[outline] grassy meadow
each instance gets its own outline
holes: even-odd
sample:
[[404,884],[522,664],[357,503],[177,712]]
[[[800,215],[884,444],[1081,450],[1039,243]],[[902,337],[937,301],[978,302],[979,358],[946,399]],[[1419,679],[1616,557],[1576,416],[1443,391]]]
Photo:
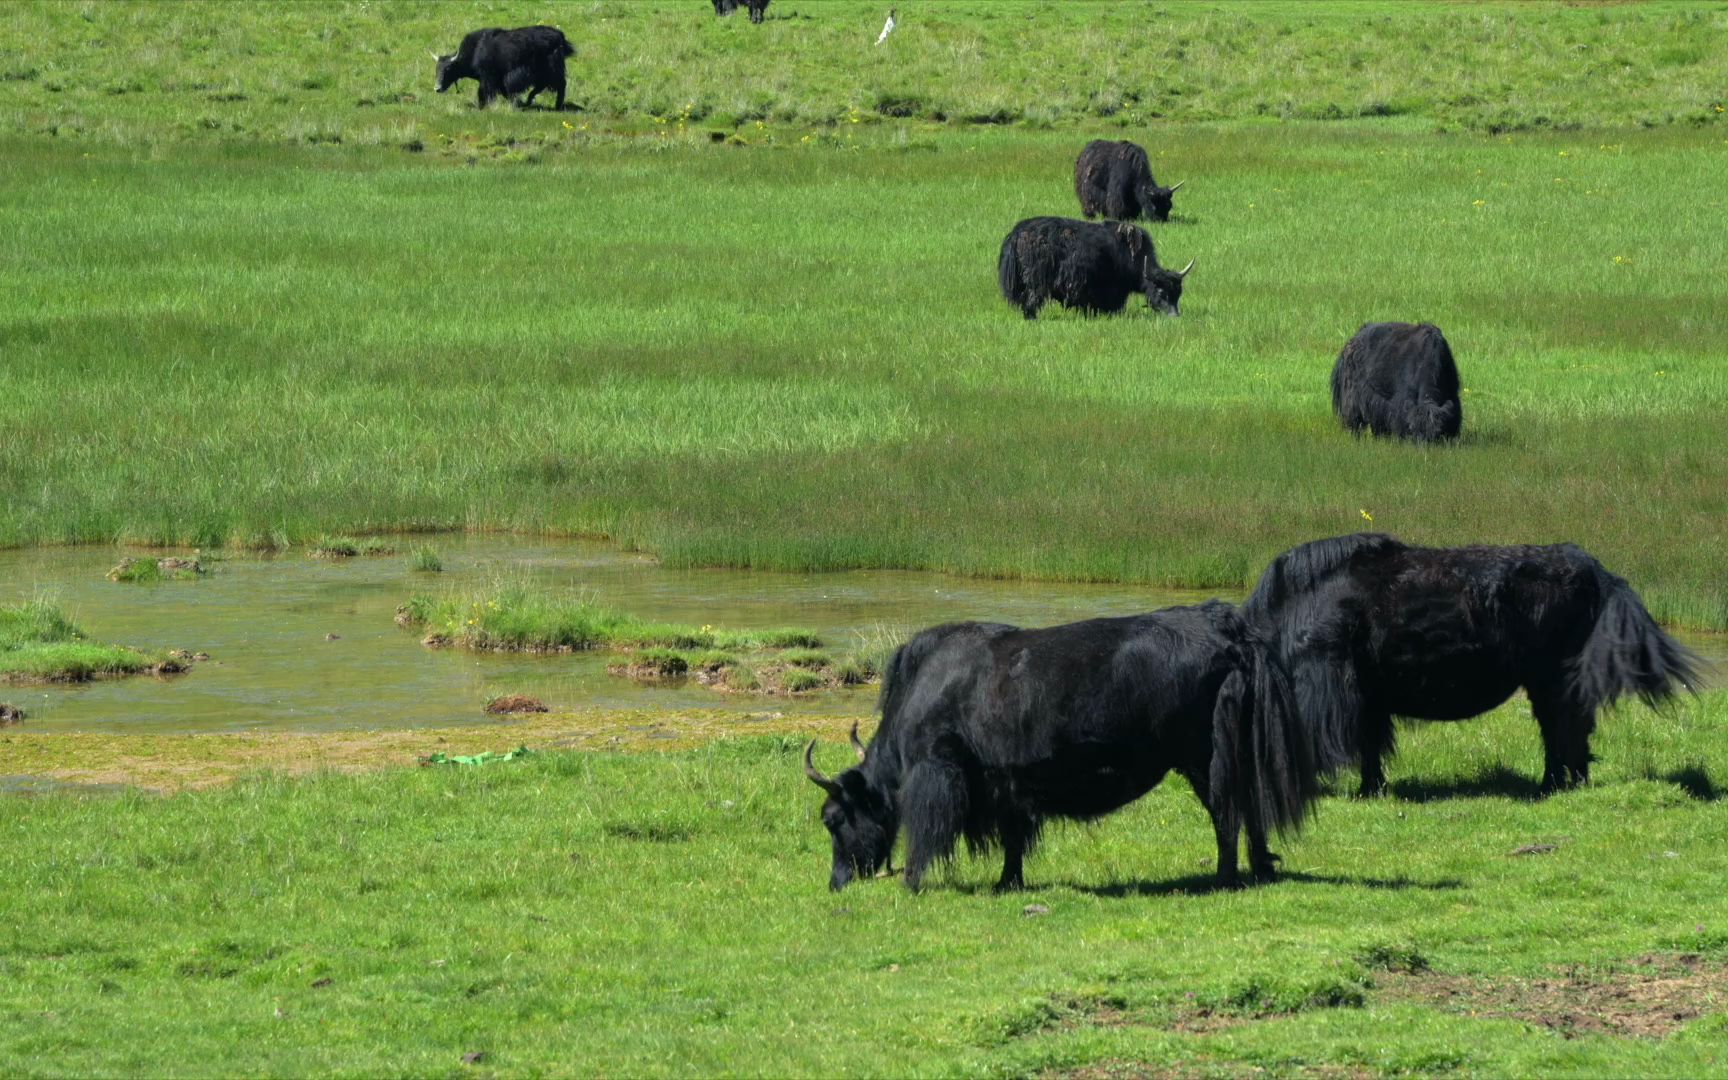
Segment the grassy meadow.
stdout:
[[[801,737],[727,739],[675,753],[546,752],[514,763],[294,778],[264,775],[206,792],[8,799],[0,834],[0,1071],[11,1077],[169,1073],[180,1075],[964,1075],[969,1076],[1724,1075],[1728,950],[1726,803],[1705,761],[1718,756],[1728,712],[1718,695],[1669,717],[1629,708],[1604,722],[1593,786],[1537,802],[1540,747],[1528,708],[1512,705],[1476,722],[1408,731],[1387,799],[1327,799],[1308,833],[1273,844],[1285,859],[1280,883],[1230,894],[1211,891],[1212,838],[1205,814],[1179,779],[1101,824],[1056,828],[1027,866],[1028,892],[994,897],[995,859],[963,859],[917,898],[888,880],[827,892],[828,843],[800,765]],[[817,760],[832,772],[851,758],[836,724]],[[180,737],[189,769],[205,766],[211,741]],[[491,749],[515,747],[521,736],[501,728]]]
[[[880,50],[880,0],[776,0],[764,25],[713,18],[706,0],[298,4],[29,1],[0,8],[0,546],[91,543],[309,549],[443,567],[422,530],[506,530],[600,536],[682,567],[880,568],[1239,589],[1285,546],[1367,527],[1430,544],[1578,542],[1632,581],[1662,620],[1728,631],[1728,322],[1725,318],[1728,4],[1080,3],[980,0],[910,4]],[[558,715],[468,731],[91,737],[6,728],[0,753],[0,1075],[1196,1075],[1728,1075],[1728,804],[1720,795],[1728,693],[1712,690],[1661,715],[1630,707],[1603,719],[1591,787],[1537,801],[1541,745],[1521,698],[1478,721],[1407,732],[1386,800],[1327,799],[1269,888],[1213,893],[1207,819],[1181,780],[1098,825],[1054,829],[1027,869],[1028,893],[992,897],[993,859],[963,860],[920,898],[878,881],[830,897],[818,794],[800,773],[804,715],[671,717]],[[1197,261],[1176,320],[1133,306],[1121,317],[1020,319],[994,281],[1000,239],[1021,217],[1076,213],[1071,164],[1090,137],[1135,138],[1178,193],[1175,220],[1151,229],[1166,265]],[[1447,332],[1464,378],[1465,438],[1430,450],[1349,438],[1330,416],[1328,373],[1344,341],[1367,320],[1432,320]],[[556,22],[576,44],[568,111],[473,109],[473,83],[433,95],[431,58],[474,26]],[[413,618],[477,645],[554,639],[755,648],[531,597],[446,593],[417,599]],[[0,659],[68,633],[45,608],[0,609]],[[524,743],[541,753],[498,765],[336,772]],[[238,778],[211,790],[102,794],[16,785],[34,778],[175,788]],[[825,718],[823,768],[847,765],[850,715]]]

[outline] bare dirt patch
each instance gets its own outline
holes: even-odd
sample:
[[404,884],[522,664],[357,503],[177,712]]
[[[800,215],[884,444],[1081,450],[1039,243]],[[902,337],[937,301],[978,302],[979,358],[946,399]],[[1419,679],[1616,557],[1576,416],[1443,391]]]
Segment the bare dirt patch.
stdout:
[[1376,997],[1388,1001],[1414,1002],[1472,1016],[1512,1018],[1544,1027],[1570,1038],[1588,1034],[1605,1034],[1626,1037],[1659,1038],[1728,1003],[1728,965],[1691,954],[1651,955],[1641,957],[1626,969],[1601,972],[1573,971],[1547,978],[1500,978],[1423,973],[1389,973],[1376,975]]
[[487,702],[484,710],[487,714],[498,715],[529,713],[545,713],[551,710],[542,702],[530,696],[518,694],[513,694],[494,698]]

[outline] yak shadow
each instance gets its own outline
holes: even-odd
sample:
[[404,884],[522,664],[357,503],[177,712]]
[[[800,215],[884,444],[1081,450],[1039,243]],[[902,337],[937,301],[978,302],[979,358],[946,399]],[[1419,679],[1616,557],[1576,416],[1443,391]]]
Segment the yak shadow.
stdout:
[[1704,802],[1715,802],[1722,798],[1724,793],[1712,780],[1706,768],[1700,765],[1688,765],[1650,778],[1673,784],[1685,791],[1691,798]]
[[[1077,885],[1073,887],[1076,891],[1107,898],[1119,898],[1182,895],[1201,895],[1230,890],[1221,888],[1213,874],[1191,875],[1160,881],[1129,881],[1100,886]],[[1366,887],[1371,889],[1444,891],[1460,889],[1464,884],[1455,878],[1428,882],[1418,881],[1407,878],[1380,878],[1314,874],[1297,871],[1280,872],[1274,880],[1264,885],[1301,884]]]
[[1497,764],[1470,776],[1443,781],[1427,781],[1415,778],[1398,779],[1389,785],[1390,794],[1401,801],[1418,803],[1463,798],[1502,797],[1527,802],[1537,802],[1543,797],[1539,784],[1527,776]]

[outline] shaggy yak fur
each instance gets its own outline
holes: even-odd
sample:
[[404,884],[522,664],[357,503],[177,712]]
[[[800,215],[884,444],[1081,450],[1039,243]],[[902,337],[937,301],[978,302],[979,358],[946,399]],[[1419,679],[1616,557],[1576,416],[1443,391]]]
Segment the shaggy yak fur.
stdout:
[[1184,278],[1194,263],[1177,273],[1160,268],[1151,237],[1140,227],[1124,223],[1095,223],[1055,217],[1040,217],[1020,221],[1004,239],[999,258],[999,281],[1004,297],[1021,308],[1026,319],[1035,319],[1041,307],[1051,299],[1090,314],[1122,311],[1130,294],[1144,293],[1151,308],[1177,316]]
[[746,7],[750,22],[759,24],[763,21],[766,9],[771,0],[712,0],[716,16],[728,16],[732,14],[741,6]]
[[1075,186],[1083,215],[1089,219],[1099,216],[1119,220],[1133,220],[1143,216],[1159,222],[1168,221],[1175,191],[1182,186],[1182,182],[1167,188],[1155,184],[1145,149],[1130,141],[1093,140],[1083,149],[1075,164]]
[[1393,717],[1461,721],[1501,705],[1520,686],[1526,690],[1542,734],[1546,761],[1542,787],[1545,793],[1587,781],[1597,710],[1631,694],[1654,706],[1697,684],[1697,660],[1658,627],[1630,585],[1575,545],[1421,548],[1378,534],[1358,534],[1310,542],[1285,552],[1271,562],[1242,612],[1269,639],[1274,638],[1292,679],[1317,762],[1324,768],[1359,761],[1362,796],[1385,790],[1382,760],[1394,747]]
[[1247,825],[1252,873],[1259,879],[1273,875],[1276,858],[1266,847],[1266,832],[1297,828],[1320,786],[1287,682],[1273,653],[1228,603],[1213,603],[1033,630],[985,623],[949,624],[922,632],[893,654],[879,698],[883,719],[867,748],[852,734],[861,762],[830,779],[816,769],[806,749],[805,772],[828,795],[821,812],[833,842],[831,889],[887,866],[900,828],[907,833],[905,885],[916,892],[932,863],[948,860],[962,836],[975,853],[1000,843],[1005,855],[999,890],[1022,886],[1022,861],[1048,818],[1092,819],[1140,798],[1173,769],[1188,780],[1213,819],[1220,885],[1236,886],[1239,829]]
[[556,110],[564,109],[566,89],[566,58],[575,53],[562,31],[549,26],[533,26],[510,30],[488,28],[467,33],[455,54],[433,55],[437,62],[436,89],[441,94],[462,78],[474,78],[479,84],[477,105],[483,108],[500,93],[510,100],[527,91],[520,105],[527,106],[542,89],[556,92]]
[[1433,325],[1390,322],[1364,324],[1344,347],[1332,373],[1333,409],[1343,425],[1359,436],[1365,427],[1375,436],[1390,436],[1424,443],[1457,438],[1462,422],[1459,377],[1450,348],[1440,330]]

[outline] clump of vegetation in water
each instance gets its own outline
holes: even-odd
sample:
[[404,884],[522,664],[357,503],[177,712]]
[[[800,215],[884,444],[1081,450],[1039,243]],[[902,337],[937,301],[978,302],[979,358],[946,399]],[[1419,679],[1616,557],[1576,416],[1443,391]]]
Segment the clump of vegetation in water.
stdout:
[[434,548],[429,545],[419,545],[411,553],[409,557],[409,569],[414,572],[433,573],[442,572],[443,566],[440,556]]
[[391,543],[380,538],[372,537],[356,539],[351,537],[325,535],[314,542],[311,549],[312,556],[318,558],[346,558],[360,556],[394,555],[396,549]]
[[127,556],[106,574],[109,580],[126,583],[143,583],[167,580],[196,580],[209,572],[203,565],[200,559],[171,556],[156,558]]
[[797,629],[734,631],[646,621],[605,607],[589,598],[552,595],[520,585],[508,585],[486,593],[416,595],[398,609],[396,620],[400,625],[424,629],[427,645],[510,651],[567,652],[606,648],[691,650],[752,650],[820,646],[820,638],[810,631]]
[[0,682],[76,682],[106,675],[136,674],[146,672],[164,674],[185,670],[185,663],[165,653],[148,653],[128,647],[91,642],[58,608],[44,600],[38,599],[12,605],[0,605]]

